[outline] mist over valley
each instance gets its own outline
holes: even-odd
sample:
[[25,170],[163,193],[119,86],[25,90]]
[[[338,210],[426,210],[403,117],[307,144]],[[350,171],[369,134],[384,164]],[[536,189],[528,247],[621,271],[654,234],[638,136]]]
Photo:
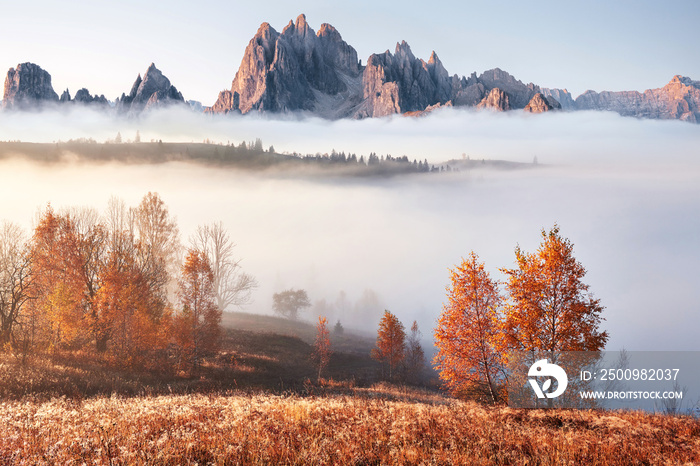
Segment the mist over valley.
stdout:
[[[221,220],[230,233],[245,270],[260,282],[246,311],[271,314],[272,294],[287,288],[306,289],[313,304],[301,317],[310,320],[320,312],[348,327],[373,332],[384,308],[393,311],[407,325],[416,319],[427,343],[444,300],[449,270],[472,250],[478,253],[493,276],[503,279],[497,269],[513,266],[515,245],[529,252],[537,247],[540,231],[559,223],[563,235],[574,243],[576,257],[589,270],[584,280],[604,306],[610,349],[692,349],[697,335],[699,291],[694,267],[700,255],[697,237],[700,200],[697,126],[683,123],[629,119],[610,113],[563,113],[532,116],[445,109],[418,119],[401,117],[355,121],[289,117],[265,118],[204,116],[176,109],[155,111],[136,119],[124,119],[82,109],[0,115],[0,140],[52,143],[92,139],[117,151],[131,147],[137,131],[144,147],[152,141],[210,143],[203,146],[220,149],[261,138],[266,151],[271,144],[277,154],[327,154],[331,152],[404,156],[438,166],[450,164],[461,171],[381,177],[339,177],[329,173],[287,169],[256,171],[163,158],[156,163],[115,159],[97,163],[63,152],[59,163],[38,163],[19,153],[4,153],[0,166],[0,194],[4,198],[2,218],[17,222],[29,231],[36,211],[49,203],[56,208],[88,205],[102,212],[113,194],[133,206],[148,192],[158,192],[179,223],[183,243],[199,225]],[[499,170],[496,159],[520,163],[524,170]],[[113,141],[118,133],[123,137],[121,146]]]

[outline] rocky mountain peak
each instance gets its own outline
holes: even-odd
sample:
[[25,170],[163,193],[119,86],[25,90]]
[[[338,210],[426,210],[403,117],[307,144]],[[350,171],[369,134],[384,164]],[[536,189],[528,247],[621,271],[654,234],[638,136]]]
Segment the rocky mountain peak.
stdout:
[[87,88],[82,88],[77,91],[73,100],[74,102],[86,104],[93,104],[108,105],[109,103],[104,95],[96,96],[98,95],[92,96]]
[[335,27],[327,23],[323,23],[316,35],[320,38],[325,38],[330,41],[337,42],[343,40],[340,34]]
[[415,57],[413,54],[409,45],[406,41],[402,40],[401,42],[396,44],[395,51],[394,55],[400,60],[405,60],[414,61]]
[[492,89],[488,94],[477,106],[478,109],[487,109],[495,111],[506,111],[511,109],[510,100],[508,94],[502,90],[496,87]]
[[26,62],[9,69],[5,80],[2,104],[3,108],[28,109],[36,107],[46,103],[59,101],[59,97],[54,90],[51,83],[51,75],[36,64]]
[[59,99],[59,102],[62,103],[66,103],[71,101],[71,96],[69,90],[70,89],[66,89],[61,95]]
[[690,78],[679,75],[675,75],[671,80],[665,87],[671,87],[678,88],[684,86],[692,87],[700,89],[700,81],[694,81]]
[[524,111],[531,113],[541,113],[553,110],[561,110],[561,105],[553,98],[544,96],[543,94],[538,92],[533,97],[524,109]]
[[153,63],[151,63],[143,77],[139,74],[132,87],[129,95],[122,94],[121,98],[117,102],[117,108],[121,111],[131,114],[137,114],[150,108],[168,105],[175,103],[184,103],[184,99],[182,95],[171,83]]
[[436,52],[433,50],[431,53],[430,58],[429,56],[428,64],[438,64],[442,65],[438,56]]
[[401,113],[421,111],[430,106],[447,103],[452,95],[452,81],[435,54],[431,57],[431,61],[427,63],[422,60],[416,59],[407,43],[403,41],[397,44],[393,56],[388,50],[382,54],[374,54],[368,59],[363,76],[363,96],[364,100],[355,116],[359,117],[378,116],[383,116],[395,113]]
[[140,73],[139,73],[136,80],[135,80],[129,93],[129,95],[132,99],[135,97],[138,90],[142,82],[142,78]]
[[427,61],[417,59],[406,41],[397,42],[392,54],[390,50],[370,55],[364,68],[354,49],[343,40],[340,34],[331,24],[323,23],[315,34],[305,15],[301,14],[279,33],[267,23],[263,23],[249,43],[230,89],[221,92],[216,103],[210,108],[210,112],[288,111],[305,110],[324,117],[375,117],[398,113],[417,112],[444,106],[477,106],[501,110],[522,109],[539,112],[561,107],[566,110],[591,109],[614,110],[622,114],[654,118],[677,118],[692,121],[699,120],[700,83],[679,75],[674,77],[664,88],[637,93],[584,93],[575,100],[566,89],[544,89],[532,83],[524,83],[500,68],[488,70],[479,75],[474,72],[467,76],[450,76],[434,50]]
[[359,67],[356,51],[342,40],[339,32],[329,25],[323,25],[317,35],[308,23],[304,14],[297,16],[296,22],[290,21],[280,35],[267,22],[262,25],[247,47],[230,91],[221,92],[217,101],[211,108],[211,112],[223,112],[238,111],[246,113],[252,110],[286,111],[301,110],[313,110],[319,97],[336,95],[347,90],[347,81],[356,78],[359,73]]
[[541,91],[539,87],[531,83],[526,85],[521,82],[508,73],[498,68],[485,71],[478,77],[478,81],[483,84],[487,90],[498,88],[508,95],[511,108],[524,108],[536,93]]
[[296,18],[295,29],[299,35],[305,36],[311,32],[312,34],[313,31],[308,24],[306,18],[305,14],[301,14]]

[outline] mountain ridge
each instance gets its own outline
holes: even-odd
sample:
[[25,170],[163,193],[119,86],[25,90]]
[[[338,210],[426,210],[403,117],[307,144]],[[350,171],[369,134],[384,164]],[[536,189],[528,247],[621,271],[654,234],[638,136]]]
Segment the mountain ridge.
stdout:
[[371,54],[363,65],[354,48],[343,39],[339,31],[329,23],[322,23],[317,33],[308,23],[305,15],[301,14],[279,32],[266,22],[262,23],[246,47],[242,60],[229,88],[220,92],[216,101],[209,108],[188,101],[152,62],[143,77],[139,74],[130,91],[110,102],[103,95],[93,96],[83,87],[72,99],[68,88],[58,97],[51,84],[51,75],[37,65],[26,62],[9,69],[5,82],[2,109],[29,110],[51,104],[67,104],[99,105],[127,115],[137,115],[152,108],[189,103],[191,107],[212,114],[281,113],[300,112],[329,119],[383,117],[395,114],[421,115],[442,107],[466,107],[496,111],[524,110],[530,112],[594,110],[614,111],[624,116],[655,119],[672,119],[700,123],[700,82],[676,74],[664,87],[643,91],[587,91],[575,98],[564,88],[543,88],[533,83],[524,83],[500,68],[493,68],[478,75],[474,71],[468,76],[450,75],[434,50],[427,61],[414,56],[408,42],[397,42],[394,50]]
[[[665,87],[645,91],[601,92],[587,91],[575,99],[566,89],[542,88],[532,82],[526,84],[499,68],[489,69],[478,75],[474,72],[468,77],[448,74],[434,50],[427,62],[415,57],[406,41],[397,42],[393,53],[388,50],[370,55],[364,67],[357,59],[357,52],[344,41],[336,29],[324,22],[316,35],[303,14],[294,21],[290,21],[280,34],[268,23],[263,23],[249,43],[230,90],[222,91],[214,104],[205,110],[209,113],[229,113],[306,111],[327,118],[355,118],[382,117],[394,114],[419,115],[445,106],[485,108],[497,111],[521,109],[535,113],[557,110],[601,110],[614,111],[624,116],[659,119],[677,119],[698,123],[700,119],[700,83],[677,74]],[[323,57],[323,43],[312,38],[324,36],[326,30],[331,30],[336,42],[342,45],[342,53],[336,54],[345,67],[336,67],[336,75],[323,72],[328,63],[316,59],[310,67],[308,58],[318,54]],[[340,87],[326,86],[322,76],[330,76],[335,83],[340,75]],[[299,70],[304,70],[303,78],[299,77]],[[308,76],[319,77],[315,82]],[[302,97],[295,101],[291,96]]]

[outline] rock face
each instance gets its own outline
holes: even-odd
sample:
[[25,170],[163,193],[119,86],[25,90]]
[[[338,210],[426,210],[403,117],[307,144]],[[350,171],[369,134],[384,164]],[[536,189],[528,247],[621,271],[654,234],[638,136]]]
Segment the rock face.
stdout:
[[616,111],[622,114],[653,118],[675,118],[691,121],[700,121],[698,83],[678,76],[664,88],[644,92],[613,93],[588,91],[575,100],[566,89],[543,89],[532,83],[525,84],[499,68],[486,71],[480,75],[473,73],[468,77],[450,76],[434,51],[427,62],[415,57],[406,42],[397,43],[394,51],[371,55],[364,66],[357,59],[357,52],[343,40],[339,32],[329,24],[323,24],[316,35],[302,14],[279,33],[267,23],[263,23],[249,43],[230,89],[221,92],[216,102],[204,111],[215,113],[228,113],[306,111],[322,117],[335,118],[351,117],[355,118],[378,117],[400,113],[414,115],[425,114],[426,110],[449,106],[489,108],[497,110],[526,109],[530,112],[541,112],[560,108],[566,110],[591,109]]
[[700,122],[700,82],[693,81],[689,78],[677,75],[663,88],[647,90],[642,93],[635,91],[612,92],[606,91],[599,93],[588,90],[575,99],[576,110],[603,110],[614,111],[624,116],[631,116],[658,119],[678,119],[696,123]]
[[541,93],[536,93],[524,109],[524,111],[531,113],[541,113],[553,110],[561,110],[561,105],[556,100],[550,97],[546,97]]
[[180,103],[184,104],[184,99],[182,95],[156,67],[152,62],[147,70],[142,80],[140,73],[132,86],[130,93],[127,95],[123,93],[116,103],[116,107],[119,111],[133,115],[152,108],[167,106]]
[[561,106],[562,110],[568,111],[576,109],[576,105],[574,100],[572,96],[567,89],[559,89],[541,88],[541,92],[545,97],[549,97],[555,99]]
[[7,74],[4,86],[3,103],[3,108],[24,109],[30,109],[47,103],[58,102],[59,98],[52,86],[50,74],[37,65],[28,62],[26,63],[18,64],[16,68],[10,68]]
[[363,102],[355,114],[356,117],[375,117],[407,112],[422,111],[428,107],[447,103],[451,99],[453,92],[453,82],[434,51],[427,62],[416,58],[412,53],[409,45],[404,41],[397,45],[393,56],[388,50],[382,54],[374,54],[369,57],[362,77],[363,93]]
[[92,96],[86,88],[82,88],[77,91],[73,100],[75,102],[85,104],[93,104],[108,105],[108,101],[104,95],[96,96],[98,95]]
[[511,109],[509,97],[507,93],[502,90],[498,88],[493,88],[489,93],[477,106],[478,109],[489,109],[495,111],[506,111]]
[[209,110],[214,113],[272,111],[314,110],[319,102],[327,96],[331,97],[348,91],[359,75],[360,69],[356,51],[343,40],[339,32],[329,24],[323,24],[317,35],[309,26],[304,15],[300,15],[295,22],[290,21],[280,34],[266,22],[262,24],[246,49],[230,90],[221,92],[217,101]]
[[66,103],[71,101],[71,98],[70,93],[68,89],[66,89],[61,95],[59,99],[59,102],[62,103]]
[[483,72],[477,79],[477,82],[481,83],[487,91],[497,88],[507,94],[510,102],[510,108],[520,109],[525,107],[536,93],[540,92],[540,88],[532,83],[526,85],[512,76],[508,73],[498,68]]

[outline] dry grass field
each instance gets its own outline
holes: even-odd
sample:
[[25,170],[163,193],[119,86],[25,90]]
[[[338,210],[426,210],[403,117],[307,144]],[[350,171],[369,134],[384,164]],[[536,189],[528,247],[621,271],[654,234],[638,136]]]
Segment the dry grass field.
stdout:
[[400,464],[533,464],[615,464],[700,464],[700,419],[625,412],[518,410],[456,400],[434,390],[398,386],[376,382],[377,365],[365,354],[365,341],[344,335],[345,352],[335,353],[328,375],[337,381],[311,382],[315,372],[308,359],[311,350],[305,324],[258,320],[246,315],[230,316],[220,354],[208,360],[199,374],[129,373],[84,355],[48,359],[36,357],[24,366],[7,354],[0,357],[0,465],[31,464],[179,465],[230,464],[322,464],[347,465]]
[[212,395],[172,395],[137,397],[101,397],[79,400],[62,397],[44,401],[4,401],[0,410],[0,464],[165,464],[170,465],[193,464],[447,464],[609,464],[697,464],[700,460],[700,422],[696,419],[633,413],[603,413],[583,411],[533,411],[485,407],[474,403],[451,400],[432,393],[381,386],[354,390],[354,394],[314,396],[249,394]]

